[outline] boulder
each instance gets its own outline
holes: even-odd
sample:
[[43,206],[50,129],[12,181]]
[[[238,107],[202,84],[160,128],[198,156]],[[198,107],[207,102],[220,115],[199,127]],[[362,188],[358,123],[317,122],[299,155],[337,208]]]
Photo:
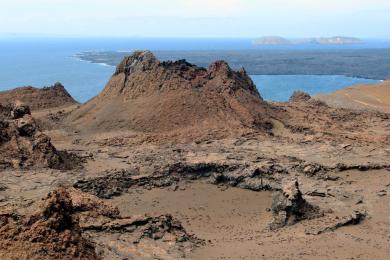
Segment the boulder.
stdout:
[[298,182],[296,179],[287,182],[282,185],[282,190],[275,193],[274,192],[272,206],[273,220],[270,226],[271,229],[275,229],[294,224],[304,219],[312,218],[320,215],[320,211],[319,208],[310,204],[304,199],[301,191],[300,191]]
[[23,104],[19,102],[18,102],[16,103],[15,103],[11,112],[11,116],[13,119],[17,119],[22,118],[26,115],[31,115],[30,107],[27,105]]
[[310,100],[311,98],[311,96],[307,93],[300,91],[294,91],[292,95],[289,99],[289,102],[306,102]]
[[0,258],[5,259],[9,259],[13,258],[18,259],[97,259],[93,244],[82,237],[82,231],[79,225],[78,220],[74,213],[75,213],[70,196],[65,188],[58,188],[47,195],[37,213],[27,216],[1,216],[3,225],[0,231]]
[[80,162],[77,162],[76,158],[65,152],[60,152],[53,146],[49,137],[41,132],[34,119],[31,115],[28,106],[22,105],[13,105],[10,115],[12,116],[0,120],[0,168],[9,168],[24,169],[34,167],[42,168],[47,167],[55,169],[70,169],[78,166]]

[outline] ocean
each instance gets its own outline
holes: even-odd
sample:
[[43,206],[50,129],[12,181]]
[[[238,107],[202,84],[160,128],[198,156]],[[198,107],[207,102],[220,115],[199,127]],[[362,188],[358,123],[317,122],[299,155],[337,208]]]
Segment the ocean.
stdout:
[[373,84],[379,82],[378,80],[367,79],[335,75],[251,75],[252,79],[259,90],[263,98],[270,101],[287,101],[294,91],[303,91],[312,95],[333,92],[346,87],[358,84]]
[[[115,68],[106,64],[97,64],[79,60],[76,55],[81,52],[118,51],[128,52],[136,49],[163,50],[207,51],[212,50],[251,50],[261,48],[265,50],[277,48],[303,50],[311,49],[316,50],[323,48],[331,49],[338,48],[350,48],[354,49],[363,48],[390,48],[390,42],[374,41],[362,45],[340,46],[301,45],[297,46],[254,46],[251,39],[165,39],[143,38],[129,38],[125,39],[117,38],[108,39],[92,38],[28,38],[18,37],[16,38],[0,38],[0,90],[6,90],[21,86],[31,86],[40,87],[52,85],[56,82],[61,82],[76,100],[84,102],[95,96],[102,90],[112,74]],[[279,101],[286,101],[294,90],[301,90],[313,94],[331,92],[355,84],[363,84],[379,82],[375,80],[335,75],[251,75],[261,94],[266,100]]]

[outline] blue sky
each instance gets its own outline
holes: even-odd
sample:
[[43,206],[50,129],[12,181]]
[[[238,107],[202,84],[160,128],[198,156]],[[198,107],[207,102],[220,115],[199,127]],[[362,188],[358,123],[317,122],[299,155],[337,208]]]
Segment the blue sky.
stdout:
[[254,37],[268,35],[279,35],[287,37],[331,36],[335,35],[354,36],[365,38],[390,38],[390,0],[143,0],[139,1],[129,0],[17,0],[7,1],[0,2],[0,34],[29,34],[67,36],[136,36],[159,37]]

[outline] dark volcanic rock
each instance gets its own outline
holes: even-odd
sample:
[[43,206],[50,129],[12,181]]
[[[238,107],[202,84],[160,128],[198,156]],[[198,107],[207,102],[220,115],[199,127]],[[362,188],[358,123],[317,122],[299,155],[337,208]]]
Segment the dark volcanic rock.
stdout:
[[8,189],[7,185],[6,185],[2,183],[0,183],[0,191],[4,191]]
[[10,119],[11,118],[12,106],[11,104],[4,105],[0,103],[0,120]]
[[314,227],[306,229],[304,233],[311,235],[318,235],[326,232],[330,232],[334,231],[339,228],[345,226],[353,225],[357,225],[359,224],[366,219],[367,215],[366,211],[357,210],[352,213],[352,214],[341,217],[334,218],[330,219],[326,219],[322,220],[320,224]]
[[290,98],[289,97],[289,102],[305,102],[310,100],[311,98],[312,97],[308,94],[304,92],[300,91],[294,91],[294,92]]
[[22,118],[26,115],[31,115],[30,107],[24,104],[16,103],[17,104],[13,104],[13,107],[11,112],[11,116],[13,119],[17,119]]
[[202,179],[216,185],[223,185],[242,188],[256,191],[265,190],[274,190],[280,187],[280,179],[286,174],[287,169],[275,163],[265,163],[256,167],[242,164],[197,163],[193,164],[180,162],[166,165],[159,170],[139,178],[139,173],[135,170],[126,170],[106,172],[98,177],[83,179],[74,183],[73,187],[82,191],[107,199],[120,195],[125,192],[130,188],[134,186],[148,188],[164,187],[175,186],[182,181]]
[[287,225],[293,225],[301,220],[315,217],[320,215],[319,208],[309,204],[303,197],[297,180],[293,180],[283,185],[282,190],[274,194],[272,206],[272,211],[274,219],[270,226],[271,229],[275,229],[283,227]]

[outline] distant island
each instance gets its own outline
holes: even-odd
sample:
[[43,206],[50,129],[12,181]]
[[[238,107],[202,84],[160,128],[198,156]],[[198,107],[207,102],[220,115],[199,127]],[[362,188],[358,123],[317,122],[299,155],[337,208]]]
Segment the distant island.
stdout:
[[259,45],[284,45],[291,44],[292,42],[285,38],[278,36],[266,36],[259,38],[254,41],[254,44]]
[[358,38],[352,37],[337,36],[331,37],[320,37],[306,38],[290,40],[279,36],[264,36],[254,40],[254,44],[257,45],[277,45],[300,44],[311,44],[332,45],[355,44],[362,43],[362,40]]

